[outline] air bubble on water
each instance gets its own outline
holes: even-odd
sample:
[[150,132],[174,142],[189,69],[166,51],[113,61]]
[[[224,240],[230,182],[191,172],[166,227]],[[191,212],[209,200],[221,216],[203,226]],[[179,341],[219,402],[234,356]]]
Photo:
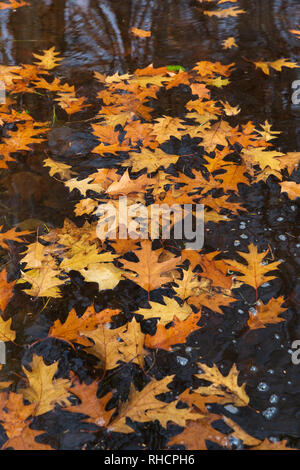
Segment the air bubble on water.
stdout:
[[293,383],[290,381],[288,381],[287,384],[290,385]]
[[248,239],[248,236],[246,234],[242,234],[241,233],[240,238],[244,239]]
[[238,309],[238,313],[240,314],[244,314],[244,311],[242,309]]
[[270,407],[268,408],[262,412],[262,414],[267,420],[271,420],[277,413],[277,411],[278,411],[276,407]]
[[280,335],[276,333],[274,336],[275,339],[278,340],[280,339]]
[[106,420],[100,417],[100,418],[97,419],[95,423],[97,425],[100,427],[105,426],[106,422]]
[[253,307],[251,307],[250,306],[249,311],[252,315],[256,315],[257,314],[257,310]]
[[282,217],[278,217],[277,220],[279,222],[283,221],[285,219]]
[[234,242],[234,246],[239,246],[240,245],[240,241],[239,240],[235,240]]
[[271,404],[275,404],[278,403],[279,399],[278,395],[274,394],[272,394],[269,399],[269,401]]
[[182,366],[184,366],[188,363],[188,359],[180,356],[177,356],[176,361],[177,359],[177,362]]
[[269,263],[265,260],[261,262],[261,265],[265,266],[266,265]]
[[254,373],[255,372],[257,372],[258,368],[255,366],[251,366],[250,369],[250,371]]
[[275,374],[274,373],[274,370],[273,369],[269,369],[267,372],[271,375]]
[[187,353],[191,352],[192,350],[192,348],[190,347],[186,347],[185,349]]
[[235,447],[237,448],[239,447],[241,442],[238,438],[230,436],[229,437],[229,442],[231,446],[231,447]]
[[296,246],[296,248],[300,248],[300,243],[297,243]]
[[245,229],[246,227],[246,223],[245,222],[241,222],[239,226],[240,229]]
[[265,288],[270,286],[270,283],[268,282],[265,283],[260,286],[263,287]]
[[296,211],[297,207],[294,205],[292,205],[291,208],[292,211]]
[[220,328],[219,327],[218,332],[222,333],[224,331],[222,330],[224,329]]
[[282,241],[285,241],[287,238],[285,235],[281,234],[281,236],[280,234],[278,238]]
[[237,342],[235,339],[233,340],[232,341],[233,344],[237,344]]
[[264,382],[260,382],[257,387],[257,390],[263,392],[265,392],[269,390],[269,386]]
[[111,329],[112,324],[108,322],[106,323],[105,324],[105,328],[107,329]]
[[224,406],[224,407],[229,413],[233,414],[237,414],[239,410],[234,406],[229,404],[229,405]]

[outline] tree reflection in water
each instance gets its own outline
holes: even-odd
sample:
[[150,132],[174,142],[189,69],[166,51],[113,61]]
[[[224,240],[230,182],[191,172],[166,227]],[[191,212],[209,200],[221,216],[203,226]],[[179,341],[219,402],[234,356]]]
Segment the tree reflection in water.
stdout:
[[[20,8],[14,12],[6,10],[0,12],[1,62],[7,64],[31,62],[33,52],[54,46],[64,54],[65,59],[61,67],[62,74],[83,81],[85,75],[93,70],[110,74],[117,72],[122,73],[140,68],[152,63],[156,65],[177,64],[189,66],[200,60],[219,60],[226,63],[236,62],[238,71],[232,78],[236,101],[244,104],[245,118],[261,120],[269,119],[280,129],[287,128],[290,140],[298,136],[297,126],[300,118],[299,111],[291,106],[292,81],[300,78],[298,69],[266,78],[250,64],[245,62],[244,58],[252,60],[275,60],[283,56],[296,60],[299,53],[299,40],[289,33],[289,29],[297,29],[300,24],[300,9],[299,0],[239,0],[238,5],[247,13],[226,19],[210,18],[203,14],[203,5],[208,9],[216,9],[216,2],[201,4],[195,0],[30,0],[30,7]],[[227,51],[222,50],[222,42],[230,36],[235,36],[239,48]],[[151,38],[144,39],[135,37],[131,32],[132,26],[152,31]],[[290,142],[290,149],[298,146],[295,140]]]

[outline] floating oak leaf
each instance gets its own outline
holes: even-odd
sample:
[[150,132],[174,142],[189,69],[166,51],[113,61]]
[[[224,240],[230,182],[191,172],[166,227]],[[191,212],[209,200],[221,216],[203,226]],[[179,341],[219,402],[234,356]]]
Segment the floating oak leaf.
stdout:
[[59,65],[59,64],[63,59],[59,57],[58,57],[60,53],[55,51],[55,47],[51,47],[50,49],[46,50],[43,51],[43,54],[33,54],[33,56],[39,60],[36,64],[43,69],[50,70],[51,70]]
[[124,276],[138,284],[147,291],[155,289],[172,280],[168,274],[174,269],[180,260],[180,258],[171,258],[168,260],[163,262],[159,262],[159,258],[163,251],[163,249],[156,250],[152,250],[152,241],[146,240],[141,242],[141,250],[135,250],[134,253],[139,260],[137,263],[131,262],[126,260],[122,261],[123,267],[127,270],[133,271],[134,274],[125,273]]
[[44,433],[44,431],[38,431],[30,428],[31,419],[35,414],[35,404],[24,405],[22,395],[11,392],[9,395],[1,393],[0,398],[0,421],[5,430],[6,435],[8,439],[2,447],[2,450],[12,448],[15,450],[51,450],[52,448],[48,445],[40,443],[35,440],[36,437]]
[[284,297],[282,296],[276,299],[272,298],[267,304],[259,303],[256,308],[256,313],[249,312],[249,316],[248,325],[250,329],[256,329],[265,328],[269,324],[276,324],[284,321],[284,318],[280,318],[279,315],[286,311],[286,308],[283,308],[282,305],[284,302]]
[[69,389],[70,392],[75,395],[79,398],[81,402],[80,404],[66,407],[65,409],[70,412],[83,414],[88,417],[83,420],[89,423],[93,423],[100,427],[107,427],[108,424],[114,411],[114,410],[107,411],[106,407],[108,403],[112,397],[112,393],[110,392],[102,398],[97,397],[98,386],[98,382],[94,382],[88,385],[76,381],[72,388]]
[[244,283],[249,285],[256,289],[266,282],[276,278],[277,277],[266,273],[277,269],[281,262],[280,261],[274,262],[267,264],[262,262],[267,255],[269,250],[259,253],[257,247],[251,243],[248,247],[249,251],[248,253],[242,252],[238,252],[239,255],[247,261],[247,265],[241,263],[234,260],[226,260],[226,264],[233,270],[242,273],[236,277]]
[[54,375],[56,374],[58,367],[58,361],[48,366],[44,362],[42,357],[33,354],[33,359],[30,365],[31,371],[27,370],[23,366],[23,370],[29,382],[29,386],[21,390],[23,395],[26,400],[35,405],[34,415],[38,416],[54,409],[55,404],[65,405],[69,403],[69,393],[67,388],[71,386],[71,382],[67,379],[57,378],[59,379],[54,379]]
[[118,415],[112,422],[109,427],[111,431],[127,433],[133,432],[133,430],[127,423],[127,419],[143,423],[155,420],[157,419],[163,427],[167,426],[168,422],[172,422],[184,427],[187,420],[195,420],[200,417],[198,413],[193,413],[186,409],[176,408],[177,402],[165,403],[155,397],[159,395],[170,391],[168,385],[173,381],[173,376],[165,376],[162,380],[158,381],[154,379],[150,382],[139,392],[132,387],[128,401],[122,404],[120,407]]

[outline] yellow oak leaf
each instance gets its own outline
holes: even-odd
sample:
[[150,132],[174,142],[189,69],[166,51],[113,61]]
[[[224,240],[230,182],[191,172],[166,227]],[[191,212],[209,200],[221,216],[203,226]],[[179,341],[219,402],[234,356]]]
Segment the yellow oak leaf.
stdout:
[[6,321],[3,320],[1,316],[0,317],[0,341],[5,342],[15,341],[16,333],[14,330],[11,330],[11,326],[12,320],[11,318]]
[[242,273],[236,277],[244,283],[249,285],[256,289],[266,282],[276,278],[276,276],[268,274],[267,273],[274,270],[277,270],[277,267],[282,263],[279,261],[268,263],[263,263],[264,258],[268,255],[269,250],[259,253],[257,247],[251,243],[248,248],[249,252],[238,252],[239,255],[247,261],[247,265],[241,263],[234,260],[226,260],[226,264],[233,270]]
[[160,324],[165,325],[173,320],[175,315],[181,321],[185,320],[188,316],[192,314],[193,312],[190,306],[185,303],[181,306],[175,299],[164,297],[164,305],[156,302],[149,302],[151,308],[139,308],[135,313],[142,315],[145,320],[152,318],[158,318]]
[[110,431],[128,433],[133,432],[133,430],[127,423],[127,418],[141,423],[152,421],[157,419],[163,427],[167,426],[168,422],[172,422],[184,427],[187,420],[195,420],[199,418],[199,413],[193,413],[187,409],[176,408],[178,401],[167,403],[155,398],[161,394],[169,391],[168,385],[172,382],[174,376],[165,376],[162,380],[158,381],[154,379],[150,382],[139,392],[132,387],[128,401],[120,406],[118,415],[111,423],[109,427]]
[[43,51],[43,54],[33,54],[34,57],[39,60],[36,64],[43,69],[50,70],[51,70],[59,65],[59,64],[63,59],[59,57],[58,58],[59,54],[60,53],[55,51],[55,47],[51,47],[50,49],[46,50]]
[[245,390],[245,384],[241,385],[238,384],[238,371],[236,365],[234,364],[226,377],[221,373],[216,365],[210,367],[202,363],[197,364],[204,371],[200,374],[196,374],[196,378],[203,379],[211,383],[211,385],[198,387],[193,393],[209,397],[213,395],[218,398],[217,403],[223,404],[230,403],[240,407],[248,406],[249,402],[249,398]]
[[23,370],[28,380],[28,387],[21,390],[21,392],[26,400],[35,405],[34,415],[38,416],[54,409],[56,403],[62,405],[69,404],[69,393],[68,389],[71,385],[71,380],[59,378],[54,380],[54,375],[56,374],[58,367],[58,361],[48,366],[44,363],[43,358],[37,355],[33,355],[33,359],[30,365],[31,371],[30,371],[23,367]]

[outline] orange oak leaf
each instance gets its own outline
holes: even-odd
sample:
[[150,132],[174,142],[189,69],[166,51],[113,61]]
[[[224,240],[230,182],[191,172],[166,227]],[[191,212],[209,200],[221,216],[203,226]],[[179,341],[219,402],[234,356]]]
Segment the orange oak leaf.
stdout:
[[263,451],[267,450],[276,451],[296,450],[295,448],[287,447],[287,440],[284,440],[276,442],[272,442],[268,439],[267,438],[258,445],[253,447],[252,446],[250,450],[259,451]]
[[[11,229],[5,232],[1,232],[0,235],[0,246],[4,249],[10,249],[9,245],[7,243],[8,241],[12,241],[20,243],[24,243],[23,237],[27,235],[33,233],[29,231],[16,231],[16,227]],[[0,226],[0,230],[2,230],[3,226]]]
[[45,125],[42,123],[34,122],[30,121],[26,121],[25,123],[17,125],[17,131],[11,130],[7,131],[7,135],[10,136],[3,139],[3,144],[1,144],[0,153],[5,155],[6,151],[10,154],[16,152],[23,151],[29,151],[32,149],[28,146],[35,143],[40,143],[44,141],[44,138],[36,138],[36,136],[46,132],[50,129],[46,127],[40,127]]
[[126,270],[133,271],[134,274],[127,273],[123,274],[126,278],[130,279],[139,285],[148,292],[158,288],[172,280],[169,274],[176,267],[180,260],[180,258],[171,258],[163,262],[159,262],[159,259],[164,249],[152,250],[152,243],[149,239],[141,242],[141,249],[133,252],[137,257],[139,261],[136,263],[125,260],[122,260],[123,266]]
[[275,299],[273,297],[266,305],[261,302],[257,305],[256,309],[256,313],[249,312],[249,316],[248,325],[250,329],[256,329],[265,328],[269,324],[276,324],[285,320],[279,317],[280,314],[286,311],[286,308],[283,308],[282,305],[285,300],[283,296]]
[[56,320],[49,332],[49,337],[54,337],[70,343],[74,347],[72,343],[74,342],[86,346],[90,346],[90,341],[84,336],[84,332],[95,330],[98,325],[110,322],[114,315],[118,315],[121,311],[117,310],[105,309],[98,313],[95,310],[93,306],[89,306],[81,317],[78,317],[75,310],[73,308],[69,313],[65,322],[61,323],[60,319]]
[[14,294],[13,293],[13,289],[16,282],[17,281],[11,282],[7,282],[7,273],[6,269],[3,269],[0,273],[0,309],[4,312],[5,308],[12,298]]
[[4,393],[0,394],[0,421],[5,430],[8,439],[1,448],[4,449],[12,448],[15,450],[52,450],[51,446],[40,443],[34,439],[45,432],[34,430],[30,428],[30,419],[35,415],[35,405],[24,405],[22,395],[11,392],[9,395]]
[[132,193],[145,192],[146,190],[145,188],[153,185],[153,180],[146,175],[142,175],[136,179],[130,179],[128,168],[119,180],[120,181],[115,181],[107,188],[106,193],[112,196],[115,195],[128,195]]
[[257,247],[251,243],[248,248],[249,252],[248,253],[242,252],[238,252],[239,255],[247,261],[247,265],[241,263],[234,260],[226,260],[226,264],[231,267],[235,271],[242,273],[236,277],[243,282],[251,286],[257,290],[260,286],[266,282],[276,278],[276,276],[268,274],[267,273],[271,271],[276,270],[281,263],[280,261],[272,262],[268,264],[263,262],[264,258],[268,255],[269,250],[259,253]]
[[234,6],[235,7],[233,7],[222,9],[221,8],[217,10],[206,11],[202,12],[206,15],[211,16],[209,17],[215,16],[219,18],[228,17],[235,17],[239,15],[240,14],[246,13],[246,11]]
[[191,305],[193,305],[198,308],[205,307],[215,312],[222,314],[224,314],[220,307],[229,307],[231,303],[237,300],[230,295],[208,288],[210,287],[202,289],[202,285],[198,294],[196,289],[195,295],[190,296],[187,301]]
[[88,417],[83,420],[89,423],[93,423],[100,427],[106,427],[108,424],[114,411],[114,410],[107,411],[106,407],[111,398],[114,395],[110,392],[101,398],[97,397],[98,386],[98,382],[96,381],[88,385],[83,383],[80,384],[79,381],[76,381],[73,387],[68,390],[79,398],[81,402],[80,404],[66,407],[65,409],[70,412],[83,414]]
[[281,188],[281,192],[286,192],[290,198],[290,199],[294,200],[300,197],[300,184],[298,184],[295,182],[286,181],[281,183],[280,184]]
[[212,426],[212,422],[219,420],[221,416],[214,414],[208,414],[196,421],[189,421],[185,429],[179,434],[173,437],[168,443],[168,448],[178,445],[183,445],[188,450],[207,450],[207,440],[216,443],[221,447],[230,448],[230,442],[228,436],[223,434]]
[[187,338],[192,332],[197,330],[200,328],[197,324],[201,317],[201,311],[196,314],[191,314],[186,320],[180,321],[175,315],[173,321],[173,325],[168,328],[159,323],[156,332],[154,336],[146,335],[145,340],[145,346],[152,349],[163,349],[169,351],[171,350],[173,345],[185,343]]
[[[7,2],[0,2],[0,10],[7,9],[17,9],[17,8],[29,5],[29,3],[24,1],[25,0],[7,0]],[[8,2],[10,3],[7,3]]]
[[151,31],[148,31],[134,27],[133,28],[132,26],[131,31],[135,36],[142,38],[146,38],[151,36]]

